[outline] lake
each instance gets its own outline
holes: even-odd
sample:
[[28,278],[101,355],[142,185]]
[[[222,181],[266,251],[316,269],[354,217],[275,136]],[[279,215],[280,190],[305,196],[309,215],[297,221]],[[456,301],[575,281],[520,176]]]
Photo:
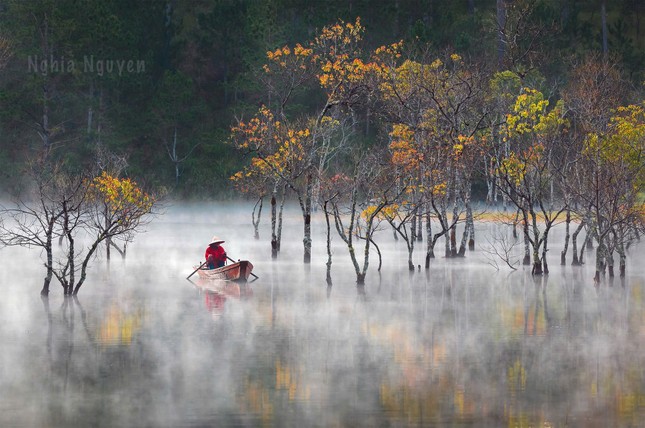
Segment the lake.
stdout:
[[[56,282],[48,299],[39,296],[45,272],[37,249],[1,248],[3,298],[0,302],[0,427],[78,427],[330,426],[347,427],[402,426],[620,427],[643,426],[645,418],[645,275],[642,242],[630,249],[626,278],[605,279],[599,287],[593,285],[593,251],[582,267],[560,266],[561,230],[550,242],[550,275],[533,279],[529,268],[494,270],[481,246],[494,225],[478,224],[478,248],[463,259],[434,258],[429,271],[408,272],[405,242],[394,240],[390,229],[379,232],[377,241],[384,255],[381,273],[374,251],[364,293],[359,291],[344,243],[334,234],[333,288],[325,284],[325,233],[319,213],[314,220],[314,249],[311,265],[302,264],[302,221],[297,207],[287,208],[282,249],[278,260],[271,260],[268,209],[264,210],[259,240],[252,239],[251,203],[173,204],[130,247],[125,261],[116,254],[108,265],[102,256],[95,261],[77,299],[65,298]],[[259,279],[242,286],[185,279],[200,261],[211,235],[221,236],[229,257],[252,260]],[[424,241],[415,253],[415,263],[423,265]],[[443,255],[443,239],[436,254]]]

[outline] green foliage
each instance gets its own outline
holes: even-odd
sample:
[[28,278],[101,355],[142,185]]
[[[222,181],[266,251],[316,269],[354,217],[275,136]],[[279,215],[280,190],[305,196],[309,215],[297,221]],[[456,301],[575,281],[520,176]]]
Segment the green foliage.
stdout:
[[[260,105],[273,103],[259,77],[268,51],[305,42],[324,27],[340,20],[353,23],[359,17],[364,28],[365,52],[403,40],[413,56],[449,50],[486,67],[495,56],[498,33],[495,22],[497,1],[474,0],[472,11],[466,1],[417,0],[375,3],[368,0],[312,2],[301,0],[244,1],[240,0],[155,1],[101,0],[4,0],[0,5],[0,37],[9,39],[13,54],[4,68],[0,68],[0,163],[13,172],[0,177],[0,185],[8,185],[26,161],[40,155],[44,147],[43,129],[45,125],[52,156],[70,165],[91,164],[97,145],[128,156],[128,173],[150,184],[175,189],[178,196],[210,197],[232,191],[226,179],[248,161],[224,144],[226,133],[235,118],[248,119]],[[569,59],[599,49],[600,21],[599,2],[560,2],[553,0],[538,0],[524,20],[529,31],[518,34],[518,49],[529,52],[514,63],[515,76],[505,72],[495,77],[490,84],[496,103],[516,98],[522,85],[537,88],[545,93],[567,79]],[[644,7],[630,0],[607,2],[610,51],[619,57],[635,87],[644,82],[645,44],[637,26],[645,13]],[[312,86],[294,92],[284,114],[294,118],[315,110],[325,99],[325,92]],[[138,72],[96,71],[96,61],[131,60],[145,67]],[[184,157],[178,184],[166,144],[177,130],[177,154]],[[379,134],[379,117],[370,117],[369,127],[360,122],[356,128],[369,129],[369,136],[358,133],[353,139],[373,144]],[[368,117],[367,109],[354,106],[361,122]],[[511,13],[532,2],[517,0]],[[95,69],[87,71],[85,59],[94,58]],[[47,105],[47,124],[43,123],[44,105]],[[30,59],[41,68],[29,69]],[[530,34],[542,34],[534,41]],[[558,94],[549,92],[549,101]],[[50,63],[58,61],[57,71]]]

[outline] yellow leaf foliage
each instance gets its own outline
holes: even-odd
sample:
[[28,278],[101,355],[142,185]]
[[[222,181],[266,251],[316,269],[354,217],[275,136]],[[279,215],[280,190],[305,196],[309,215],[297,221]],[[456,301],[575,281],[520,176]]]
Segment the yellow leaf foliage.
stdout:
[[111,213],[117,215],[121,214],[144,213],[150,212],[154,203],[154,198],[149,195],[138,187],[135,181],[128,178],[120,178],[112,176],[105,171],[99,176],[95,177],[90,184],[91,196],[96,200],[103,201]]
[[549,101],[545,99],[542,93],[534,89],[528,88],[524,88],[521,94],[516,98],[512,113],[507,114],[507,129],[508,137],[512,137],[525,134],[544,135],[562,125],[566,124],[563,111],[564,107],[562,101],[558,101],[554,108],[547,112]]
[[419,168],[420,164],[423,160],[423,154],[419,151],[415,141],[415,133],[410,127],[404,124],[394,124],[390,133],[390,136],[392,140],[389,147],[392,153],[392,160],[393,164],[404,169],[407,172],[415,171]]

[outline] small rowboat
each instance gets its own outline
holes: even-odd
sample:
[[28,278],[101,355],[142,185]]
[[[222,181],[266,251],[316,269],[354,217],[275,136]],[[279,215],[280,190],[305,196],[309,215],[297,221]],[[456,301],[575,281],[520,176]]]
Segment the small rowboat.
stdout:
[[207,279],[246,282],[251,274],[253,267],[250,261],[243,260],[215,269],[201,268],[195,267],[200,278]]

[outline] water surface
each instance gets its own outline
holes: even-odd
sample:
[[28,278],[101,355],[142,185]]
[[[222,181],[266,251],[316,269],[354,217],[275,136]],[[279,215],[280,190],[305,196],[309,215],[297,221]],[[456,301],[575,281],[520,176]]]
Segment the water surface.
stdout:
[[[170,207],[165,215],[155,220],[129,249],[126,261],[97,259],[77,299],[65,299],[57,284],[46,301],[39,296],[44,273],[37,249],[6,248],[1,250],[3,298],[0,302],[0,427],[136,426],[492,426],[641,426],[645,411],[645,273],[642,243],[631,249],[627,278],[593,284],[593,253],[582,268],[560,267],[558,234],[552,242],[549,277],[533,278],[525,271],[494,270],[480,247],[462,260],[435,258],[429,271],[408,272],[405,244],[393,240],[391,231],[383,231],[378,238],[384,258],[380,274],[375,253],[364,291],[357,290],[349,259],[340,239],[334,236],[333,288],[325,284],[324,230],[319,218],[315,224],[313,264],[302,265],[302,229],[298,209],[288,210],[283,248],[278,261],[270,259],[268,218],[262,220],[260,241],[253,240],[249,204],[197,204]],[[224,245],[230,257],[252,259],[259,279],[242,287],[184,279],[200,261],[209,238],[216,234],[227,240]],[[480,243],[493,226],[480,224]],[[423,253],[417,252],[414,262],[423,265]]]

